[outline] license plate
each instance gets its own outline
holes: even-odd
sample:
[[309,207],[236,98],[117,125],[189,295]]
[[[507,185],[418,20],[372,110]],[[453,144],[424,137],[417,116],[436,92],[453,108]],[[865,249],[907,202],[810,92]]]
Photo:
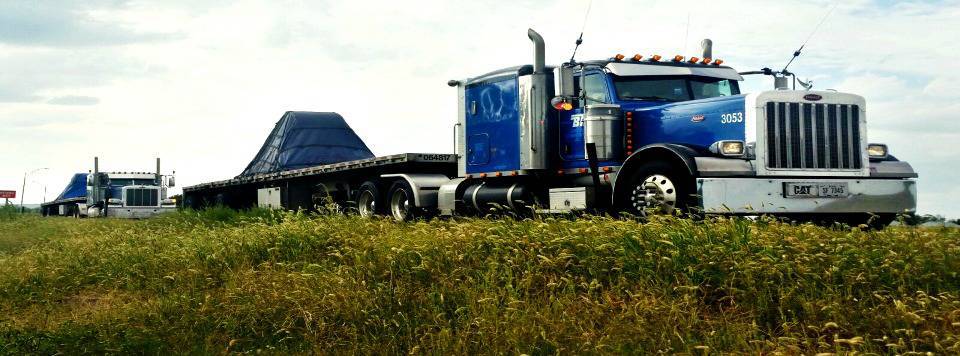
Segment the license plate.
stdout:
[[784,183],[784,196],[788,198],[830,198],[845,197],[849,195],[848,185],[844,182],[822,183]]

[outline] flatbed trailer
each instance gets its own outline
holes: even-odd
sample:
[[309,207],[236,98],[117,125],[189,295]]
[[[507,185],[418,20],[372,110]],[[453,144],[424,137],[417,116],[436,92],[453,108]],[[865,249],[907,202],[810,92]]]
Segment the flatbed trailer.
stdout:
[[80,213],[79,206],[87,201],[86,197],[76,197],[74,198],[61,199],[41,204],[41,212],[42,216],[68,216],[79,217]]
[[183,203],[185,207],[200,209],[213,206],[223,206],[236,209],[242,209],[254,206],[277,208],[310,210],[326,203],[328,197],[335,203],[346,208],[359,208],[356,204],[364,190],[374,189],[373,200],[365,208],[379,211],[387,206],[379,201],[382,194],[399,182],[408,184],[411,189],[436,190],[440,185],[423,184],[435,177],[437,181],[446,181],[457,175],[457,160],[454,154],[405,153],[377,157],[246,176],[190,186],[183,188]]

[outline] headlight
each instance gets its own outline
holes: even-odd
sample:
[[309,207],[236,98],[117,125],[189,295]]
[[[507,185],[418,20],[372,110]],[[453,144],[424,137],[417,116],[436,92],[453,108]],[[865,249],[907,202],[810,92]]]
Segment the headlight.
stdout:
[[870,143],[867,147],[867,152],[869,157],[879,159],[887,158],[888,154],[888,147],[884,144]]
[[744,154],[745,145],[743,141],[726,140],[716,142],[710,146],[709,150],[713,153],[726,156],[743,156]]

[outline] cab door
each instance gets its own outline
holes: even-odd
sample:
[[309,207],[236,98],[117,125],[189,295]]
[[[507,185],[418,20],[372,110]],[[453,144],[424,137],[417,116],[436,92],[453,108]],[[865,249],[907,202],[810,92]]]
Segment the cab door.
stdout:
[[588,70],[582,78],[580,74],[575,76],[575,92],[580,93],[580,88],[583,88],[584,100],[578,100],[573,110],[560,111],[558,116],[560,140],[558,149],[562,168],[585,167],[584,120],[584,105],[607,103],[611,103],[611,97],[605,74],[599,70]]

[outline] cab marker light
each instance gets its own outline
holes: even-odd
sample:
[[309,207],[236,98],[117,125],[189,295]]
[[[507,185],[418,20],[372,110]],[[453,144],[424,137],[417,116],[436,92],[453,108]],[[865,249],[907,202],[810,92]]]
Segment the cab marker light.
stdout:
[[713,64],[718,66],[722,64],[724,61],[720,59],[716,59]]
[[689,61],[691,63],[696,64],[699,60],[699,58],[697,57],[691,57]]
[[705,58],[702,60],[702,64],[710,64],[712,62],[712,58]]
[[624,55],[620,54],[616,54],[614,57],[614,58],[616,61],[620,61],[624,59],[625,57]]
[[573,109],[572,103],[570,103],[567,99],[560,97],[556,97],[551,100],[551,105],[556,109],[562,111],[568,111]]
[[502,177],[503,173],[502,175],[502,172],[496,172],[495,176],[498,177]]
[[612,168],[608,166],[607,167],[603,167],[603,171],[606,172],[611,172],[612,170]]
[[587,173],[587,169],[585,168],[579,168],[579,173]]
[[673,60],[675,62],[680,62],[684,60],[684,56],[678,55],[676,55]]
[[635,54],[632,58],[633,61],[640,61],[643,57],[643,56],[639,54]]
[[480,178],[485,178],[487,177],[487,173],[481,173],[480,176]]
[[649,60],[655,62],[656,62],[660,61],[662,57],[659,55],[654,54]]

